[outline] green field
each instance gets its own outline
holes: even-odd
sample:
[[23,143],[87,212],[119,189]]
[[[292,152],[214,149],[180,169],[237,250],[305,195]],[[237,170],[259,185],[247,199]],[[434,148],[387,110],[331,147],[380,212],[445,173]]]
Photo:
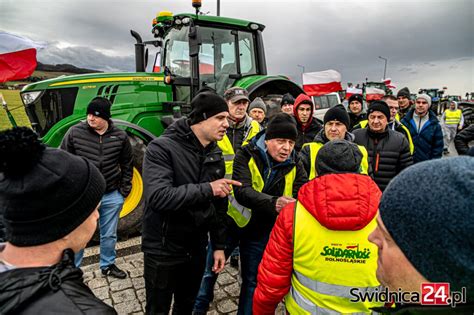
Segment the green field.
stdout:
[[[22,102],[20,97],[19,90],[4,90],[0,89],[0,93],[2,93],[4,98],[7,103],[10,110],[18,125],[19,126],[24,126],[31,127],[30,123],[27,116]],[[12,126],[2,106],[0,109],[0,131],[11,128]]]

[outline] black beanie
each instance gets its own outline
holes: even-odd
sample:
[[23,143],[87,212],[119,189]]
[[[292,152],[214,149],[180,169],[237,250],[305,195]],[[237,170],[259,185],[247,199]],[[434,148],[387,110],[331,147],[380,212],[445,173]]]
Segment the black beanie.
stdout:
[[316,169],[319,176],[327,174],[352,173],[360,173],[360,166],[362,159],[362,154],[357,145],[346,140],[332,140],[323,145],[318,152],[316,162]]
[[105,191],[106,186],[104,178],[95,166],[84,158],[73,155],[63,150],[46,147],[40,142],[32,130],[22,127],[0,132],[0,208],[3,213],[6,230],[6,241],[18,247],[41,245],[58,240],[70,233],[87,219],[99,203]]
[[282,106],[286,104],[294,104],[295,100],[295,98],[289,93],[285,93],[287,94],[284,94],[281,100],[280,106]]
[[335,120],[339,121],[345,125],[347,129],[349,129],[350,123],[350,118],[346,110],[342,104],[340,104],[331,108],[325,113],[324,118],[324,124],[325,124],[330,121]]
[[280,113],[276,114],[269,120],[265,134],[265,139],[268,140],[279,138],[285,139],[289,139],[295,141],[297,137],[298,132],[297,131],[296,123],[293,117],[285,113]]
[[409,99],[410,99],[411,96],[408,87],[403,87],[405,88],[400,89],[397,94],[397,98],[403,96]]
[[377,111],[381,112],[387,117],[387,121],[390,121],[390,116],[391,118],[390,111],[390,110],[388,106],[384,101],[377,100],[370,103],[367,113],[367,118],[372,112]]
[[95,97],[89,104],[87,108],[87,114],[92,114],[92,115],[100,117],[106,120],[109,120],[111,116],[110,110],[112,105],[111,104],[109,100],[103,97]]
[[[451,157],[419,163],[405,169],[389,183],[383,194],[379,208],[382,221],[397,245],[417,270],[430,282],[448,282],[452,291],[460,291],[462,286],[466,288],[468,302],[474,302],[474,243],[473,239],[474,223],[474,157]],[[433,193],[434,188],[440,193]]]
[[363,96],[360,94],[354,94],[349,97],[348,104],[349,104],[353,101],[357,101],[362,104],[363,104]]
[[219,113],[224,112],[228,112],[228,105],[222,97],[215,93],[210,90],[206,90],[200,93],[199,93],[192,99],[191,104],[193,109],[189,116],[189,120],[191,126],[205,120]]

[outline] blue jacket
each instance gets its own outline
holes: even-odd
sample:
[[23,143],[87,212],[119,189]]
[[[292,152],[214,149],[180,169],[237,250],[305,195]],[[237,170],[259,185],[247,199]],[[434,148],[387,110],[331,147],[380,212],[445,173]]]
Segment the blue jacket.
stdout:
[[429,110],[429,120],[418,133],[415,122],[413,118],[414,113],[414,109],[411,109],[402,120],[401,123],[405,125],[410,131],[415,149],[413,156],[414,163],[416,163],[442,157],[443,145],[443,136],[441,127],[438,119],[433,111]]

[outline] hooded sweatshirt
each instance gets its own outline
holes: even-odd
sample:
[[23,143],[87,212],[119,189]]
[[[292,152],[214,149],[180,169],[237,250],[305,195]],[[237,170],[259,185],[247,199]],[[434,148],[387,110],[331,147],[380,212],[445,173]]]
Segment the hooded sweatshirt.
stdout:
[[[300,151],[304,143],[311,142],[319,131],[322,129],[322,125],[313,117],[314,111],[314,105],[310,97],[305,94],[300,94],[296,99],[293,109],[295,118],[297,122],[298,135],[296,140],[295,149],[298,153]],[[307,104],[311,105],[311,111],[309,119],[305,124],[302,123],[298,115],[298,107],[303,104]]]

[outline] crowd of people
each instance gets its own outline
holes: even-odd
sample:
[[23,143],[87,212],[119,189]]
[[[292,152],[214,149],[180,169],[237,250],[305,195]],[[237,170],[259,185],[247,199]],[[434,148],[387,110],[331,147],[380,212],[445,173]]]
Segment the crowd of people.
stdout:
[[[468,147],[474,133],[473,125],[464,128],[462,115],[454,102],[439,119],[430,109],[431,97],[420,93],[412,105],[408,88],[401,89],[397,95],[366,103],[362,95],[351,95],[347,107],[342,104],[329,108],[321,122],[314,116],[315,106],[310,96],[285,94],[281,101],[281,112],[266,118],[267,106],[261,98],[250,99],[247,90],[233,86],[221,96],[206,87],[191,100],[192,111],[188,116],[178,119],[147,146],[142,172],[146,205],[143,219],[142,242],[147,314],[206,314],[212,301],[216,280],[231,255],[239,254],[241,283],[238,315],[273,314],[282,300],[288,314],[404,313],[472,314],[474,307],[474,206],[474,149]],[[75,314],[114,314],[115,310],[97,299],[83,282],[80,267],[83,250],[100,222],[100,268],[103,276],[123,279],[129,275],[115,266],[118,214],[131,188],[133,154],[126,132],[114,126],[110,113],[111,103],[100,96],[89,103],[85,121],[71,128],[65,136],[60,149],[46,148],[30,129],[20,127],[0,133],[0,241],[0,299],[0,314],[70,313]],[[454,308],[449,305],[435,307],[370,300],[354,301],[353,290],[368,293],[386,289],[420,294],[422,283],[449,282],[451,291],[464,292],[466,298]],[[441,158],[453,140],[461,157]]]

